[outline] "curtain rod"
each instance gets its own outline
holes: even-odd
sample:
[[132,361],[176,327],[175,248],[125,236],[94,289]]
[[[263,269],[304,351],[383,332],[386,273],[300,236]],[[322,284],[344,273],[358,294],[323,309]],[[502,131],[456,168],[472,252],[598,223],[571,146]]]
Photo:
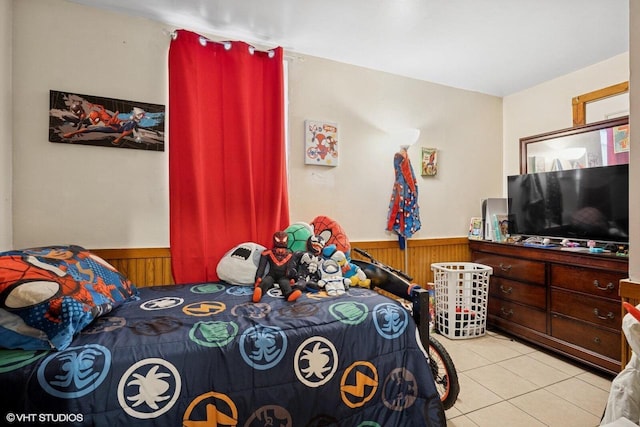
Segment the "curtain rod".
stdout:
[[[220,41],[212,40],[201,35],[199,37],[199,41],[202,46],[206,46],[206,44],[210,42],[213,43],[222,44],[226,50],[230,50],[232,47],[232,41]],[[270,49],[259,49],[252,45],[247,43],[248,47],[249,53],[253,55],[255,51],[263,52],[268,54],[269,58],[274,58],[275,54],[274,48]],[[173,31],[166,31],[174,41],[178,35],[175,30]]]

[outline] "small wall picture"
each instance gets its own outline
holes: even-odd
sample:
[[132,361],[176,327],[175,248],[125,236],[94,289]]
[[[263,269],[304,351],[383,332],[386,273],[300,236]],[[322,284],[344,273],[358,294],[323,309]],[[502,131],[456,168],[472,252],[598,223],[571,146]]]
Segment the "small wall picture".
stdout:
[[128,148],[155,151],[164,151],[164,143],[165,107],[161,105],[74,93],[51,90],[50,95],[49,126],[49,142],[109,147]]
[[437,173],[438,164],[437,166],[437,149],[433,148],[422,148],[422,176],[435,176]]
[[320,121],[305,120],[305,164],[325,166],[338,166],[339,162],[339,132],[338,124]]
[[628,152],[630,147],[629,132],[629,124],[618,126],[613,128],[614,146],[614,153]]
[[470,221],[468,236],[469,239],[476,240],[482,240],[484,236],[483,227],[483,221],[481,217],[472,217]]

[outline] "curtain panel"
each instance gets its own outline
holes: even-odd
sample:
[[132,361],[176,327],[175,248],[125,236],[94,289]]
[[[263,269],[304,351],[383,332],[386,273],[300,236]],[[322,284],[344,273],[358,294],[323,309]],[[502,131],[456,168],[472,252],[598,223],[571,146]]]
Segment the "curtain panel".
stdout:
[[189,283],[218,280],[215,267],[225,252],[241,242],[254,242],[271,248],[273,233],[289,226],[289,219],[284,120],[283,52],[280,47],[264,53],[243,42],[213,43],[190,31],[180,30],[173,39],[169,51],[169,172],[170,212],[170,243],[173,274],[176,283]]

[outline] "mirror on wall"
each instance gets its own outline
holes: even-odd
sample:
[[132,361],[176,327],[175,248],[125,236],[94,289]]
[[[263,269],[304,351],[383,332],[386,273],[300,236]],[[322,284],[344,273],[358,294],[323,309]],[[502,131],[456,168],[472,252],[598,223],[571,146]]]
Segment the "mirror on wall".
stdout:
[[629,163],[629,131],[628,116],[612,119],[528,137],[520,138],[520,174],[605,166]]

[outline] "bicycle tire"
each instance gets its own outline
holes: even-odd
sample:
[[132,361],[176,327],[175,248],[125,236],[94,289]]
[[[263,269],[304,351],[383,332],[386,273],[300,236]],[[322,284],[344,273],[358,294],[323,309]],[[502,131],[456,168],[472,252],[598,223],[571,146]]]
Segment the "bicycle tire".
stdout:
[[454,364],[449,354],[441,343],[430,334],[429,339],[429,362],[437,390],[439,394],[444,409],[446,410],[452,407],[456,401],[460,391],[460,387],[457,372]]

